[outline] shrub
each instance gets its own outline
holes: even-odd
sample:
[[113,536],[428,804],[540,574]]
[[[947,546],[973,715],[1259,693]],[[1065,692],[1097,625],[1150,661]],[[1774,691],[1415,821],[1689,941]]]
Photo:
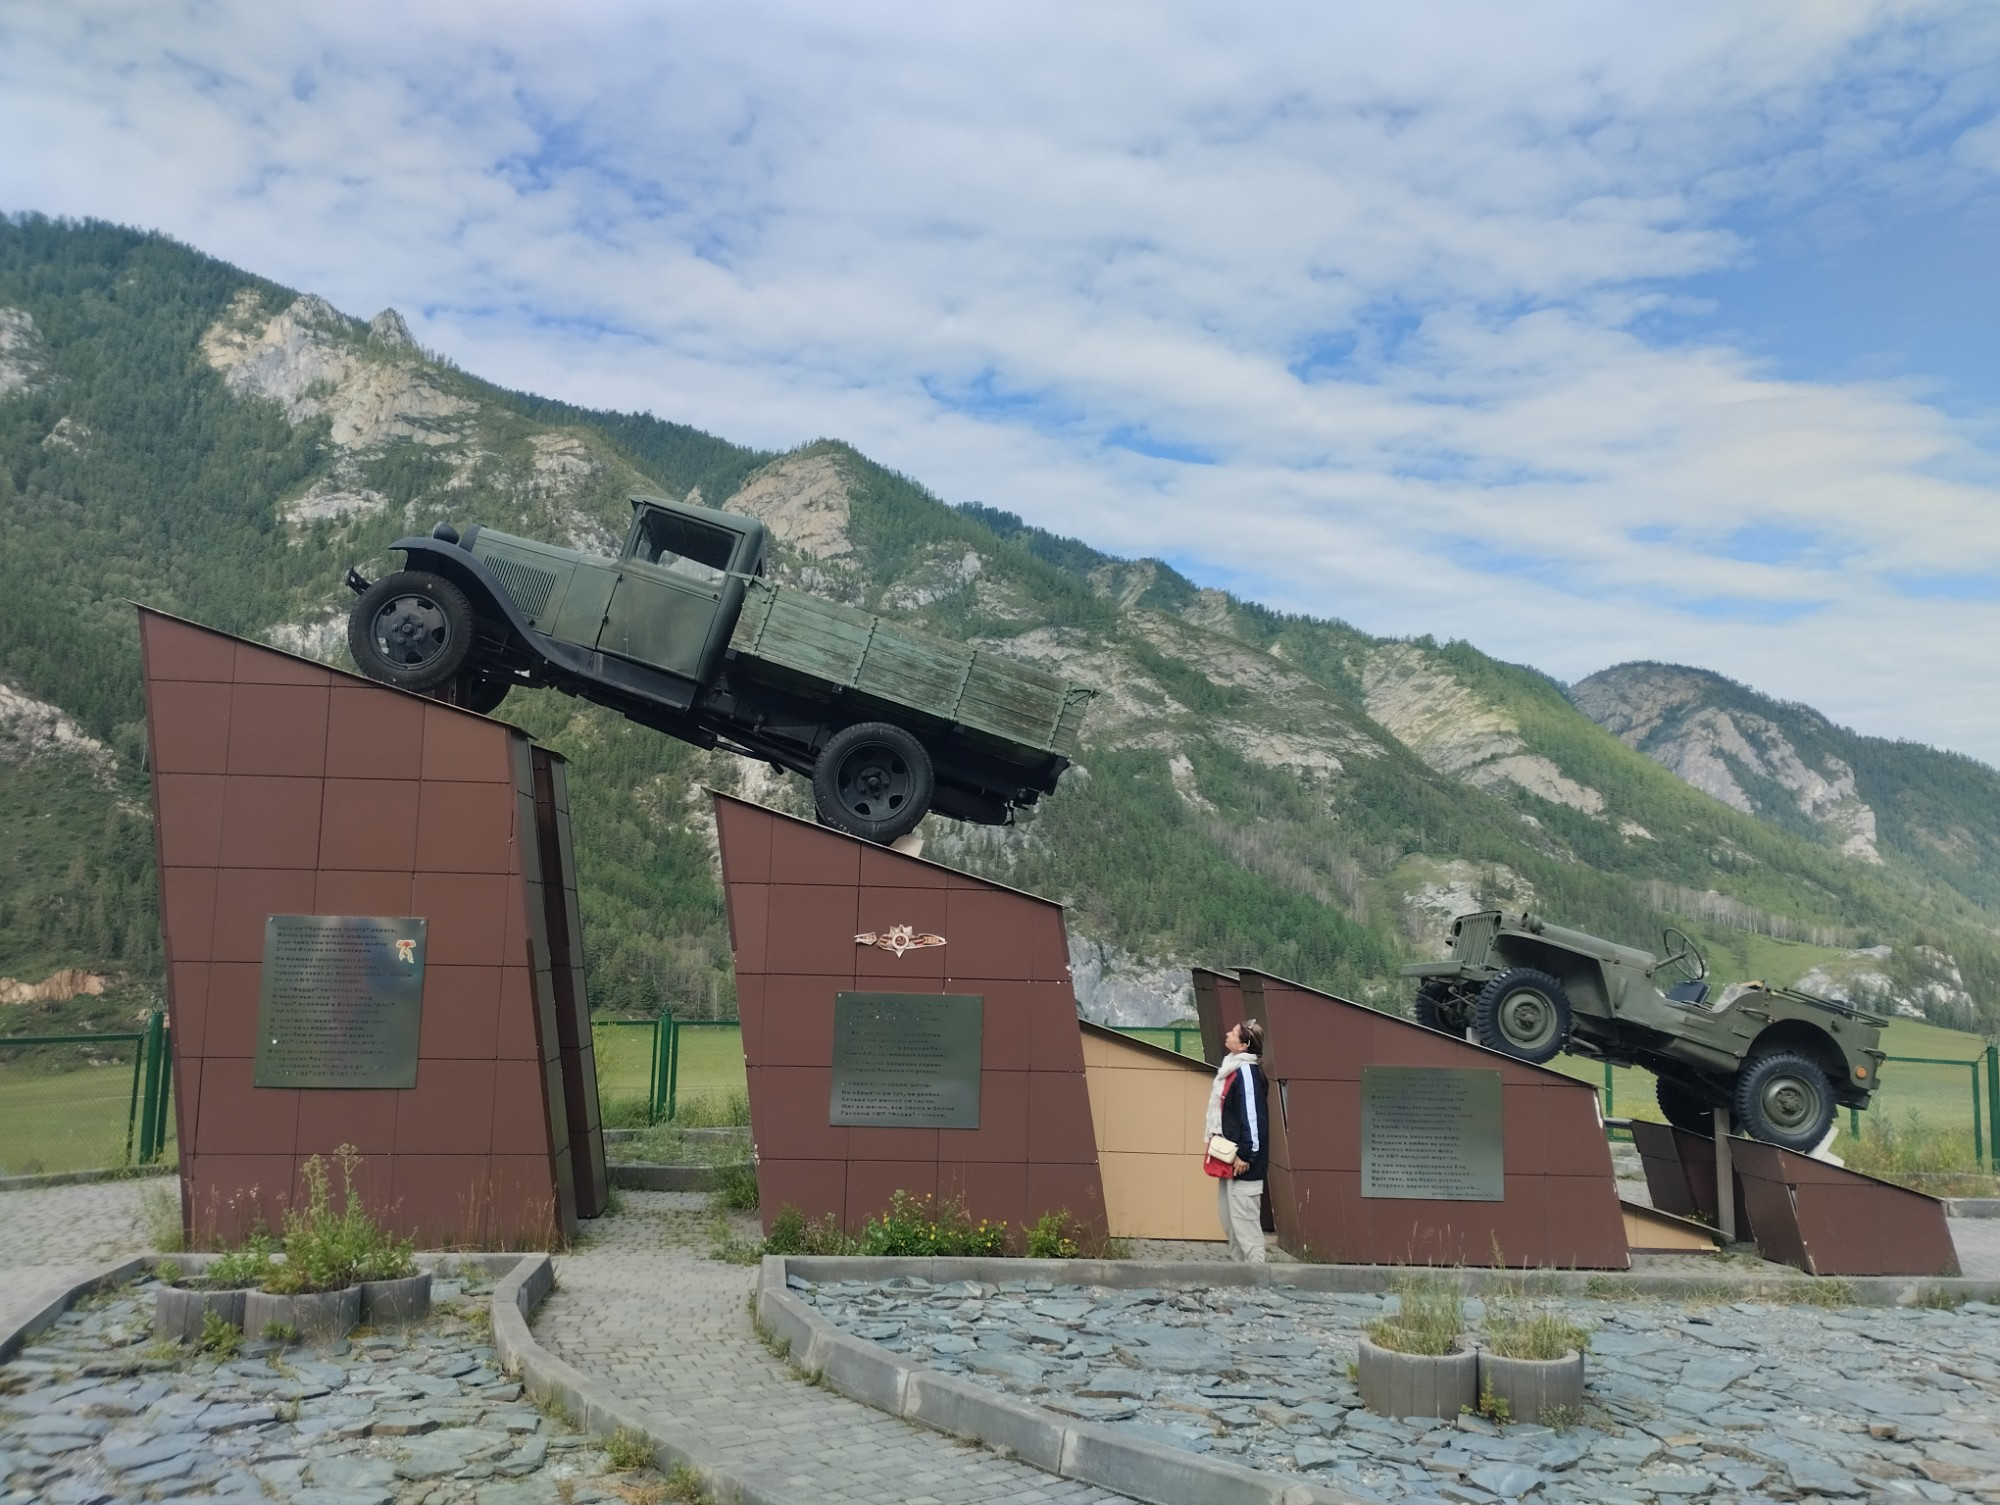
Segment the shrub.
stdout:
[[859,1242],[846,1236],[831,1213],[810,1222],[796,1206],[786,1203],[773,1218],[771,1233],[762,1244],[762,1253],[774,1255],[846,1255],[860,1252]]
[[865,1225],[861,1240],[863,1254],[878,1255],[957,1256],[999,1255],[1005,1251],[1006,1226],[982,1220],[974,1222],[960,1200],[915,1197],[900,1189],[893,1194],[889,1209],[879,1218],[873,1218]]
[[1589,1347],[1589,1333],[1549,1307],[1508,1301],[1489,1301],[1483,1328],[1486,1347],[1499,1357],[1538,1360],[1552,1360]]
[[755,1166],[747,1162],[722,1165],[717,1171],[714,1198],[718,1209],[741,1211],[755,1210],[759,1205],[759,1190]]
[[261,1286],[270,1278],[275,1268],[273,1260],[274,1247],[269,1235],[260,1231],[252,1234],[242,1248],[221,1253],[209,1263],[202,1276],[202,1282],[209,1287],[220,1289]]
[[1399,1300],[1399,1312],[1370,1323],[1367,1330],[1369,1339],[1380,1347],[1407,1354],[1439,1356],[1455,1351],[1463,1331],[1463,1308],[1457,1285],[1433,1270],[1400,1274],[1391,1285]]
[[284,1221],[284,1263],[271,1268],[262,1283],[264,1289],[279,1294],[302,1294],[343,1289],[359,1280],[401,1279],[415,1272],[411,1240],[394,1238],[379,1227],[362,1206],[353,1186],[353,1174],[361,1158],[351,1145],[342,1145],[337,1152],[342,1174],[341,1210],[333,1210],[328,1166],[315,1154],[300,1169],[308,1191],[304,1205],[287,1208]]
[[1066,1208],[1045,1213],[1026,1229],[1026,1255],[1031,1258],[1054,1259],[1075,1259],[1081,1254],[1081,1243],[1073,1235],[1071,1216]]
[[211,1309],[204,1313],[201,1331],[196,1343],[198,1349],[226,1359],[235,1357],[244,1342],[242,1331]]

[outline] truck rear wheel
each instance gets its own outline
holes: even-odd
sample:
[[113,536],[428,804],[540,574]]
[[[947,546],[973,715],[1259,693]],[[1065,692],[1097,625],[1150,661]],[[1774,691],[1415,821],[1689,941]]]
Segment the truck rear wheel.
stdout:
[[934,770],[926,749],[911,733],[890,723],[870,722],[849,726],[832,737],[814,765],[813,786],[819,823],[871,842],[886,844],[913,830],[927,813],[935,786]]
[[1562,1051],[1570,1030],[1571,1006],[1559,979],[1538,970],[1524,967],[1509,970],[1489,981],[1479,995],[1473,1023],[1481,1045],[1531,1063],[1543,1063]]
[[408,690],[425,693],[455,679],[472,649],[475,617],[463,592],[449,580],[421,571],[400,571],[372,584],[350,611],[347,634],[350,651],[359,669],[371,679]]
[[1737,1124],[1751,1137],[1802,1153],[1810,1153],[1824,1139],[1832,1122],[1836,1107],[1829,1079],[1817,1064],[1806,1057],[1793,1051],[1777,1050],[1753,1056],[1742,1066],[1733,1097]]

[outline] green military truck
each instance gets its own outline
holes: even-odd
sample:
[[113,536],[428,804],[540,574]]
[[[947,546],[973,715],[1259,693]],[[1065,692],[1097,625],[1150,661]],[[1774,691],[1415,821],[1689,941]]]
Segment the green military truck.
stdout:
[[769,533],[754,517],[637,496],[622,554],[606,558],[476,526],[397,541],[407,567],[374,583],[350,568],[347,584],[360,595],[348,620],[348,643],[356,664],[371,678],[490,713],[513,688],[547,686],[612,708],[636,722],[702,747],[720,747],[808,777],[821,823],[885,844],[911,831],[928,811],[967,821],[1000,825],[1053,789],[1075,754],[1082,717],[1094,691],[1004,656],[910,631],[886,619],[765,580]]
[[1738,1131],[1787,1148],[1810,1152],[1827,1136],[1837,1106],[1865,1107],[1877,1085],[1885,1019],[1841,1002],[1756,982],[1726,1003],[1710,999],[1706,962],[1690,938],[1675,928],[1664,932],[1664,957],[1548,923],[1535,915],[1480,911],[1454,920],[1449,959],[1405,966],[1402,974],[1418,979],[1416,1021],[1527,1061],[1543,1062],[1564,1051],[1655,1073],[1659,1106],[1669,1123],[1705,1134],[1713,1131],[1712,1109],[1727,1108]]

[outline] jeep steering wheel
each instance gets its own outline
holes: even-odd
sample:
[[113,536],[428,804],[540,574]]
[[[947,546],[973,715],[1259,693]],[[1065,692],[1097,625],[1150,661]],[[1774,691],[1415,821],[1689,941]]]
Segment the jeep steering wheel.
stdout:
[[1685,932],[1675,927],[1666,927],[1662,934],[1663,947],[1666,953],[1659,965],[1663,968],[1673,966],[1681,970],[1689,981],[1699,981],[1705,978],[1707,969],[1705,959],[1691,939]]

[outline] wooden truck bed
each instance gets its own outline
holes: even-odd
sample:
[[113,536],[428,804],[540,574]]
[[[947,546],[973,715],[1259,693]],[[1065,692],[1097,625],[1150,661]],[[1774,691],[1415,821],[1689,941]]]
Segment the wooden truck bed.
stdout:
[[1021,662],[893,625],[878,616],[756,579],[750,583],[730,644],[745,671],[798,690],[838,686],[855,699],[872,701],[965,729],[1003,754],[1026,761],[1050,753],[1073,758],[1084,711],[1095,692]]

